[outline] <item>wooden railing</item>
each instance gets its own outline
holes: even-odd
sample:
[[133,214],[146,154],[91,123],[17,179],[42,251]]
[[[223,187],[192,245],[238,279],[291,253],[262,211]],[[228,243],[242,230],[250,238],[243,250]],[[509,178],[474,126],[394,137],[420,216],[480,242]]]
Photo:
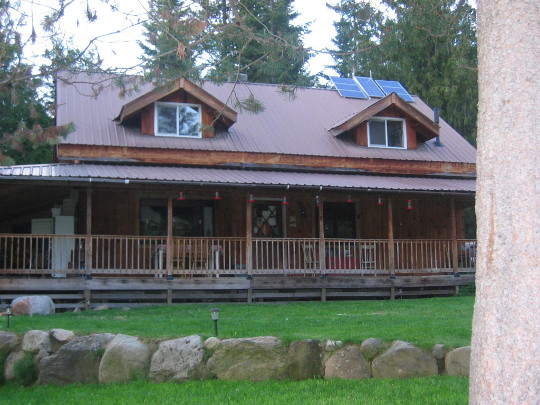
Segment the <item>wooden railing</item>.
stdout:
[[143,275],[145,274],[160,275],[166,274],[165,257],[167,242],[166,238],[162,237],[107,236],[92,236],[92,260],[90,273],[109,274],[136,274]]
[[325,253],[326,269],[326,274],[360,274],[385,275],[390,273],[388,261],[388,240],[376,239],[326,239]]
[[83,236],[44,235],[0,234],[0,272],[6,274],[23,274],[46,275],[62,276],[66,274],[79,272],[78,262],[81,260],[81,251],[84,255],[85,240]]
[[252,269],[254,274],[320,274],[320,267],[319,239],[313,238],[303,238],[261,239],[257,238],[252,240],[252,254],[253,260]]
[[171,274],[184,275],[203,275],[238,274],[246,273],[245,259],[246,255],[246,243],[245,238],[173,238],[173,249],[174,253],[173,257]]
[[245,261],[245,238],[182,238],[176,237],[172,239],[172,247],[171,268],[167,269],[167,238],[159,237],[142,237],[94,236],[93,240],[92,265],[92,273],[118,274],[151,274],[159,276],[170,275],[203,275],[234,274],[240,272]]
[[[474,272],[476,262],[476,241],[462,239],[455,241],[449,239],[439,240],[394,240],[392,246],[386,239],[326,239],[322,250],[319,238],[252,239],[249,256],[246,238],[188,238],[174,237],[169,242],[166,237],[57,235],[0,234],[0,274],[28,274],[48,276],[81,275],[152,275],[157,277],[172,276],[251,275],[275,274],[290,275],[363,275],[386,276],[396,274],[419,274],[465,272]],[[168,242],[173,253],[168,257]],[[251,257],[251,264],[246,261],[246,257]]]
[[403,239],[401,240],[394,240],[395,273],[401,274],[429,272],[432,273],[449,272],[453,272],[452,257],[452,240],[407,240]]
[[458,264],[459,271],[466,272],[474,272],[476,268],[476,263],[477,245],[476,240],[472,239],[458,239],[457,242]]

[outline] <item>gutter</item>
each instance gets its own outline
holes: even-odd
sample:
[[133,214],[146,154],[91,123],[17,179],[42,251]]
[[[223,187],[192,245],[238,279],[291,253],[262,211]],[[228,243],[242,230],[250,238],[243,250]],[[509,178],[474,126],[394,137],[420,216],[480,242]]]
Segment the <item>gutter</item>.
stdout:
[[374,188],[342,187],[315,185],[266,184],[262,183],[238,183],[191,181],[159,180],[151,179],[117,179],[84,177],[56,177],[52,180],[37,179],[31,176],[2,176],[0,179],[19,180],[49,183],[64,182],[74,182],[82,185],[101,184],[122,184],[126,185],[135,184],[143,184],[175,186],[190,186],[225,187],[248,188],[255,188],[259,187],[275,189],[283,189],[287,190],[291,189],[300,190],[315,190],[321,192],[322,190],[337,191],[364,191],[376,193],[390,193],[399,194],[403,193],[414,194],[441,194],[445,196],[454,196],[475,195],[476,191],[457,191],[435,190],[421,190]]

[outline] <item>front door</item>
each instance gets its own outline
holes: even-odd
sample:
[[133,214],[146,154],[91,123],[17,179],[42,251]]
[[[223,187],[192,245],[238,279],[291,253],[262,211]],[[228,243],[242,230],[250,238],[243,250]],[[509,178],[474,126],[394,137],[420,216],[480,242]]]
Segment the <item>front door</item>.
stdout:
[[354,203],[325,203],[324,208],[324,218],[325,238],[335,238],[354,239],[356,235],[355,208]]

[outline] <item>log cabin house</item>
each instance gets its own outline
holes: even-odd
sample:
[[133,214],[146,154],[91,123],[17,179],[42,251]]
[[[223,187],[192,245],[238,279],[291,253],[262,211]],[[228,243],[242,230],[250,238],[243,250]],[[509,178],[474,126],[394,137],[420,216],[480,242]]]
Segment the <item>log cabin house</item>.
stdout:
[[[338,91],[332,89],[298,88],[293,96],[283,86],[251,83],[197,84],[183,78],[161,88],[145,84],[128,96],[120,97],[118,89],[104,84],[111,78],[93,74],[80,74],[56,80],[57,125],[72,123],[74,129],[56,147],[54,164],[0,167],[0,302],[23,292],[48,293],[65,307],[97,305],[105,300],[111,305],[170,303],[197,300],[330,299],[455,294],[460,285],[472,282],[475,262],[475,241],[465,239],[464,209],[474,206],[476,149],[417,97],[391,87],[396,83],[359,78],[354,81],[364,96],[348,93],[347,85],[334,78]],[[238,101],[251,97],[264,107],[258,114],[246,111]]]

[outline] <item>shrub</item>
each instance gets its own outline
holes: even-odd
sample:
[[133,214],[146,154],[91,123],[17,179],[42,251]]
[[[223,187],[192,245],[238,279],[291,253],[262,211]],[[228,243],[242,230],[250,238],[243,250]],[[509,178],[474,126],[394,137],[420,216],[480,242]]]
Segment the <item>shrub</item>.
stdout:
[[459,296],[475,296],[475,283],[473,282],[466,285],[460,287],[459,292]]
[[0,352],[0,384],[3,384],[4,382],[4,372],[5,364],[7,359],[8,353],[6,352]]
[[38,372],[34,359],[34,354],[31,352],[25,352],[24,357],[15,363],[13,369],[16,382],[22,385],[27,386],[31,385],[37,380]]

